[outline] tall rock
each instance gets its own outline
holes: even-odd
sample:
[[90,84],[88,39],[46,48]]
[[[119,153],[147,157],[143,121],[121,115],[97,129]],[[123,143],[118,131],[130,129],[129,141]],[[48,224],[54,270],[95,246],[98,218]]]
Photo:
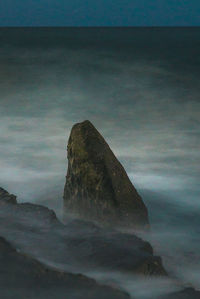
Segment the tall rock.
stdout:
[[66,182],[64,190],[64,211],[65,215],[70,214],[84,219],[97,221],[104,224],[120,226],[125,226],[139,228],[145,228],[149,225],[147,208],[128,177],[123,167],[117,159],[108,145],[102,136],[92,124],[89,120],[80,123],[76,123],[72,128],[68,143],[68,169],[66,178]]

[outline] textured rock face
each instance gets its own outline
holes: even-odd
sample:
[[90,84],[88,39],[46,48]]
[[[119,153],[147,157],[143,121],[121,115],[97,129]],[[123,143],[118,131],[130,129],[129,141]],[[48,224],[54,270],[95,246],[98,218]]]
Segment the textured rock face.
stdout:
[[0,187],[0,204],[6,203],[15,204],[17,203],[16,196],[12,194],[10,194],[4,189]]
[[136,227],[148,227],[149,223],[147,209],[139,195],[129,179],[123,167],[117,159],[104,139],[92,124],[88,120],[73,126],[69,139],[68,146],[68,170],[66,179],[66,183],[64,191],[64,210],[66,214],[70,213],[85,219],[96,220],[102,223],[108,224],[121,225]]

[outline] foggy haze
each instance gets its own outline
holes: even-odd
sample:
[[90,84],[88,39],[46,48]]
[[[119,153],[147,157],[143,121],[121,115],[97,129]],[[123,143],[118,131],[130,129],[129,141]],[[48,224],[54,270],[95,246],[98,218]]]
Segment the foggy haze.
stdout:
[[[196,257],[199,247],[199,237],[198,233],[200,204],[199,196],[200,130],[199,71],[200,29],[130,29],[20,29],[12,29],[0,28],[0,88],[1,92],[0,107],[0,144],[0,163],[1,167],[0,178],[1,186],[18,196],[18,200],[42,203],[54,209],[61,217],[62,200],[65,177],[67,169],[67,142],[71,128],[74,123],[89,119],[104,137],[125,168],[136,189],[140,192],[149,210],[152,226],[158,226],[159,221],[163,219],[163,230],[152,233],[152,241],[161,253],[165,254],[157,243],[161,240],[170,246],[169,239],[176,240],[175,249],[181,260],[182,256],[178,249],[186,237],[186,242],[182,247],[187,249],[186,243],[190,241],[194,249],[190,249]],[[183,275],[192,279],[195,286],[199,272],[199,267],[193,274],[193,279],[188,268]],[[182,224],[182,230],[176,223]],[[170,238],[165,238],[166,234],[170,234]]]

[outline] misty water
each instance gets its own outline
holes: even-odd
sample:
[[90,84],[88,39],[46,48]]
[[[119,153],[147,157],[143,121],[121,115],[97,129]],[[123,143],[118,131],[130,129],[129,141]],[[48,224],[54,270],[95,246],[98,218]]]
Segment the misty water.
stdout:
[[[89,119],[103,135],[113,151],[125,168],[131,180],[143,199],[149,210],[151,229],[149,234],[138,232],[143,238],[150,241],[156,253],[162,257],[164,265],[170,275],[176,280],[200,289],[200,219],[199,172],[200,158],[199,152],[200,118],[199,84],[200,76],[200,28],[54,28],[0,28],[0,126],[1,130],[0,139],[0,186],[17,195],[19,202],[31,202],[45,205],[54,210],[62,220],[62,199],[67,167],[66,147],[70,130],[74,123]],[[130,292],[138,292],[139,298],[148,298],[148,294],[155,289],[153,282],[134,279],[118,274],[94,272],[87,274],[102,281],[113,280]],[[170,280],[156,280],[154,284],[162,290],[169,290]],[[57,264],[57,267],[67,270],[66,265]]]

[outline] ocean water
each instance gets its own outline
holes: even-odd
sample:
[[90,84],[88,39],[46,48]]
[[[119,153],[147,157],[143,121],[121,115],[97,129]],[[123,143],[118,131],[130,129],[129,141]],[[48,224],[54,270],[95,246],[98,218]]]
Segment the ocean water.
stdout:
[[199,190],[200,160],[200,55],[200,28],[0,28],[0,186],[17,195],[19,201],[26,201],[43,204],[56,210],[58,216],[62,218],[62,197],[67,167],[66,146],[71,127],[74,123],[89,119],[103,135],[125,168],[130,178],[142,197],[149,210],[152,234],[143,236],[154,244],[155,252],[163,257],[164,265],[170,274],[195,287],[200,288],[200,194]]

